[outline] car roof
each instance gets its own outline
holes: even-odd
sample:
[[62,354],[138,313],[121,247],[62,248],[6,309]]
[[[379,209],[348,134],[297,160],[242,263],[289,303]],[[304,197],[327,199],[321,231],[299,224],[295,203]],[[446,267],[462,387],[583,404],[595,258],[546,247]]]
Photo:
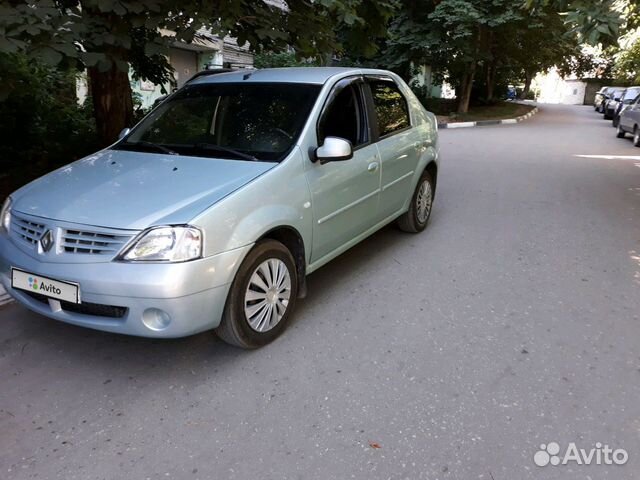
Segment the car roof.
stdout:
[[209,76],[205,75],[190,82],[192,84],[217,83],[234,83],[238,82],[257,83],[293,83],[316,84],[323,84],[328,80],[336,76],[344,76],[350,73],[355,74],[385,74],[390,75],[391,73],[384,70],[366,69],[347,67],[290,67],[286,68],[254,69],[256,70],[247,69],[213,75]]

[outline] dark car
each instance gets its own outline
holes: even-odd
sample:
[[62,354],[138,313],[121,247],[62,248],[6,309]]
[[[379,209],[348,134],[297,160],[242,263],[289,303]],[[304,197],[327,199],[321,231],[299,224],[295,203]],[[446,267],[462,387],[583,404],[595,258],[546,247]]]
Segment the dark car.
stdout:
[[602,111],[603,113],[604,119],[610,120],[613,119],[614,114],[618,107],[618,105],[625,90],[625,87],[613,87],[608,91],[606,100],[603,103],[603,107]]
[[613,127],[617,127],[620,117],[622,111],[630,106],[640,94],[640,86],[633,86],[625,89],[617,105],[617,107],[613,115],[613,122],[612,120]]
[[599,113],[603,113],[602,108],[604,100],[605,101],[607,93],[613,87],[607,86],[601,88],[598,92],[596,92],[594,99],[594,109]]
[[[194,74],[190,79],[184,83],[187,84],[200,77],[204,76],[213,75],[221,73],[225,73],[234,71],[234,69],[228,68],[215,68],[203,70]],[[163,95],[155,99],[152,108],[156,107],[170,96],[170,95]],[[175,92],[177,89],[172,90]]]

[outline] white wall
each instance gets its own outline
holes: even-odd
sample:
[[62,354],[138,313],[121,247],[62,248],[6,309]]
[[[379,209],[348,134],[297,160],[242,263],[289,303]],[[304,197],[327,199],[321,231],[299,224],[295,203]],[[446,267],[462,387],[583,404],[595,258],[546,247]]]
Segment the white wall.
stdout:
[[577,79],[563,79],[554,68],[549,73],[537,75],[532,84],[532,89],[538,93],[537,101],[544,103],[575,105],[582,105],[584,101],[587,83]]

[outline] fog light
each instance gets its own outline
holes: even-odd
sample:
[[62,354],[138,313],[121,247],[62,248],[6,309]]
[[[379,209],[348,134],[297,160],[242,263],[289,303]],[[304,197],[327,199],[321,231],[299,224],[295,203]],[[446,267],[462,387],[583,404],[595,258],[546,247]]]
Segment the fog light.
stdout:
[[171,321],[170,315],[166,312],[162,310],[154,308],[148,308],[143,313],[142,320],[145,326],[151,330],[158,331],[166,329],[169,325]]

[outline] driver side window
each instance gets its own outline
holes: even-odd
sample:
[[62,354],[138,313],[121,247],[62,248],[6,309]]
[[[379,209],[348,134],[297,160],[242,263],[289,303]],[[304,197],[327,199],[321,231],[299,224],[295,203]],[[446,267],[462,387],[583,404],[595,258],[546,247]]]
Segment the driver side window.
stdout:
[[322,145],[326,137],[332,136],[349,140],[354,148],[367,142],[368,133],[366,127],[366,119],[359,88],[356,84],[353,83],[343,88],[333,99],[322,115],[321,121],[318,130],[319,144]]

